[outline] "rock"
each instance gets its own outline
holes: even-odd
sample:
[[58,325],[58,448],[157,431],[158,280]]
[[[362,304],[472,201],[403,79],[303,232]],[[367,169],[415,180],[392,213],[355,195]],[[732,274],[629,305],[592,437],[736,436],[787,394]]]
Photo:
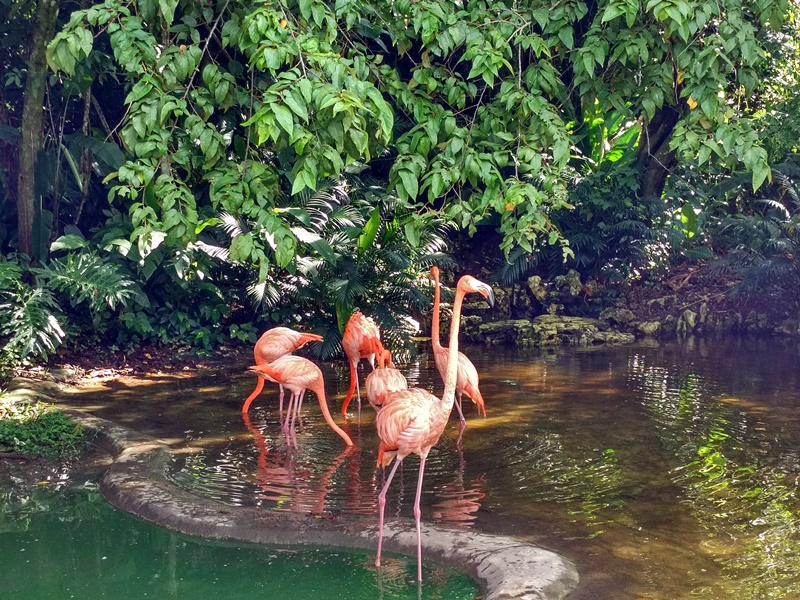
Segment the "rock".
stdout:
[[705,324],[710,311],[709,307],[707,302],[703,302],[700,307],[699,318],[699,323]]
[[607,308],[600,313],[599,318],[600,320],[605,321],[612,325],[630,325],[636,318],[633,312],[625,308]]
[[573,269],[570,269],[566,275],[560,276],[556,276],[553,280],[553,286],[562,296],[574,298],[578,297],[583,291],[583,286],[580,279],[580,274]]
[[528,287],[535,298],[544,305],[547,301],[548,291],[542,281],[542,278],[538,276],[533,276],[528,278],[527,283]]
[[687,309],[679,317],[676,324],[676,333],[679,335],[685,335],[693,332],[695,328],[696,324],[697,313]]
[[792,336],[796,336],[800,335],[800,322],[795,319],[786,319],[774,328],[775,333],[787,335]]
[[569,292],[572,297],[577,297],[583,293],[583,285],[580,278],[580,274],[574,269],[570,269],[566,276],[566,280],[569,286]]
[[638,331],[647,336],[653,336],[659,331],[661,327],[661,323],[657,321],[650,321],[638,323],[637,328]]

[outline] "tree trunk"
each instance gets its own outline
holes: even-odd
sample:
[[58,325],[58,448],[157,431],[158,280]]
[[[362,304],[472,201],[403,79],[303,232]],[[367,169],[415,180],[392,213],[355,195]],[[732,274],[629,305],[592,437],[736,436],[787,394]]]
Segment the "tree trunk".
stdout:
[[18,248],[20,252],[31,255],[32,251],[33,226],[36,206],[35,190],[35,171],[37,154],[42,145],[42,129],[44,96],[47,78],[46,47],[54,35],[60,0],[39,0],[36,12],[36,22],[30,43],[31,48],[26,83],[21,128],[22,135],[21,142],[17,200],[18,220]]
[[669,142],[674,128],[681,116],[679,110],[673,106],[665,105],[657,112],[652,120],[646,125],[642,134],[638,148],[637,159],[640,181],[639,198],[644,201],[652,201],[661,197],[665,186],[666,179],[671,169],[676,164],[676,154],[669,149]]

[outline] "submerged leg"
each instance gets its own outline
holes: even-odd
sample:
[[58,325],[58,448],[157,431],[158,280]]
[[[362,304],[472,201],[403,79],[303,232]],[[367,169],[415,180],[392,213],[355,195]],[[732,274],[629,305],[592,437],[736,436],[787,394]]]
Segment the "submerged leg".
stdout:
[[379,567],[381,555],[384,517],[384,510],[386,502],[386,495],[390,484],[399,464],[402,462],[402,459],[397,459],[388,476],[378,497],[379,509],[379,531],[378,546],[375,565]]
[[420,503],[426,454],[423,453],[420,457],[420,463],[419,472],[416,495],[414,507],[414,514],[416,523],[417,539],[418,576],[418,581],[422,582],[422,564],[421,541],[421,512]]

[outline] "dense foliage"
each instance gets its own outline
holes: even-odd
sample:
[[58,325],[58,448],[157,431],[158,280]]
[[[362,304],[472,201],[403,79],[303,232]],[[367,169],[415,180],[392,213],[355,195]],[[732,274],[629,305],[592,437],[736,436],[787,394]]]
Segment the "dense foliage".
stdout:
[[[416,282],[432,262],[446,265],[447,230],[498,229],[506,281],[536,271],[552,274],[567,268],[614,280],[641,276],[672,261],[702,258],[731,247],[729,218],[753,217],[765,201],[784,204],[783,228],[797,211],[785,192],[796,176],[788,166],[798,145],[797,10],[788,0],[721,0],[484,1],[220,0],[108,0],[96,5],[60,3],[60,27],[47,36],[46,8],[55,0],[0,1],[3,30],[0,203],[18,208],[18,228],[5,218],[0,225],[7,274],[0,312],[37,334],[28,340],[16,324],[0,332],[18,354],[47,354],[72,327],[113,344],[174,341],[209,348],[226,339],[253,340],[261,325],[283,323],[314,326],[327,336],[326,357],[338,351],[338,333],[354,307],[371,310],[386,326],[397,326],[397,348],[403,345],[402,323],[426,306],[426,296]],[[15,177],[15,147],[25,141],[25,86],[41,71],[29,57],[47,43],[46,113],[34,180]],[[32,185],[39,202],[30,218],[24,201]],[[97,265],[96,281],[87,281],[89,264]]]

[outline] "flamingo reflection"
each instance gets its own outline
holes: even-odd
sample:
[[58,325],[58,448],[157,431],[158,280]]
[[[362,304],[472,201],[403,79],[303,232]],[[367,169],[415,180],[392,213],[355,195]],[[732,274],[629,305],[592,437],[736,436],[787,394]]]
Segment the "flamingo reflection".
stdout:
[[315,514],[323,514],[328,508],[328,503],[334,488],[333,477],[347,457],[357,452],[356,446],[346,446],[323,470],[315,483],[314,479],[317,471],[312,464],[298,459],[298,454],[290,444],[280,451],[273,449],[272,453],[274,458],[271,465],[268,456],[270,452],[267,440],[259,427],[254,424],[247,414],[243,414],[244,425],[253,436],[258,453],[256,464],[256,483],[260,490],[259,499],[277,503],[276,509]]

